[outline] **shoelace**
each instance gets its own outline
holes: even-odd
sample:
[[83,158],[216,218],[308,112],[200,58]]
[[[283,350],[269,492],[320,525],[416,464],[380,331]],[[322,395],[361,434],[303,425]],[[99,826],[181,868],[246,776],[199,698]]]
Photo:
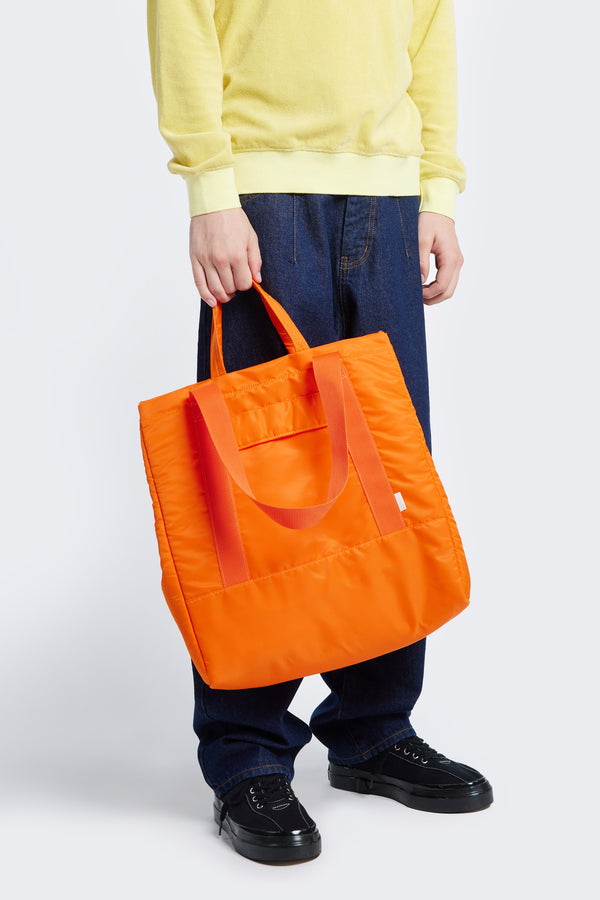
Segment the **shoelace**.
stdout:
[[271,804],[283,800],[294,800],[295,796],[287,777],[281,774],[276,774],[265,780],[259,778],[252,784],[249,790],[252,797],[257,799],[253,802],[260,804],[263,800],[265,804]]
[[406,756],[411,755],[413,759],[421,758],[422,762],[426,764],[430,761],[439,761],[448,759],[445,755],[435,750],[422,739],[416,736],[402,740],[392,748],[397,752],[401,749]]
[[421,759],[422,763],[426,765],[432,760],[437,761],[446,760],[446,757],[431,747],[422,739],[416,736],[412,736],[401,741],[392,746],[381,754],[381,758],[374,772],[371,772],[369,780],[369,788],[372,788],[375,776],[381,774],[389,755],[394,752],[402,752],[406,757],[410,757],[415,760]]
[[[259,777],[249,786],[249,792],[253,803],[257,809],[261,809],[266,804],[272,804],[286,800],[290,801],[295,799],[295,795],[287,777],[280,773],[264,778]],[[219,835],[222,831],[223,822],[229,810],[229,806],[226,800],[223,803],[220,814]]]

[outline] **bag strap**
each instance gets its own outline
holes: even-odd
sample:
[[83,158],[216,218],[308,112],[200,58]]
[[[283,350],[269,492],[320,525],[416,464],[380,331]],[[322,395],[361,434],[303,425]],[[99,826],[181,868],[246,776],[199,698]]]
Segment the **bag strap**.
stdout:
[[200,413],[211,441],[225,469],[241,490],[275,522],[286,527],[296,529],[307,528],[321,521],[341,494],[348,480],[348,444],[342,378],[342,360],[338,353],[332,352],[314,357],[312,364],[316,384],[323,406],[331,443],[331,470],[328,494],[326,500],[316,505],[305,507],[278,507],[260,500],[249,484],[224,398],[215,381],[205,381],[191,389],[190,394]]
[[[261,285],[253,279],[252,283],[262,300],[267,312],[286,348],[288,353],[309,349],[307,342],[283,307],[263,289]],[[226,373],[223,355],[222,332],[222,304],[218,302],[212,311],[211,342],[210,357],[211,379]]]
[[344,398],[348,436],[348,443],[353,462],[380,534],[384,535],[407,526],[386,473],[374,439],[350,378],[344,367],[343,376]]
[[198,449],[198,455],[206,497],[206,504],[209,515],[216,553],[224,586],[251,580],[240,531],[230,477],[215,448],[203,418],[194,400],[190,395],[187,401],[191,416]]

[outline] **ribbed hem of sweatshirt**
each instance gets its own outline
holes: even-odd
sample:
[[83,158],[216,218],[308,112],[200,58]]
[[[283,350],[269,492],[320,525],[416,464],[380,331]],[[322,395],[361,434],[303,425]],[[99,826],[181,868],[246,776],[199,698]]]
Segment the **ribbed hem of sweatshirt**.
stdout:
[[420,193],[419,184],[420,161],[418,157],[397,157],[385,155],[366,156],[348,152],[335,152],[304,150],[288,151],[250,151],[234,154],[235,179],[239,193],[276,192],[379,196],[390,196]]
[[233,208],[239,208],[240,204],[234,171],[231,167],[209,170],[184,176],[187,188],[190,216]]
[[438,212],[454,219],[458,184],[451,179],[439,177],[429,178],[420,183],[420,158],[416,156],[398,157],[383,155],[368,156],[351,153],[316,151],[265,151],[235,152],[233,168],[216,169],[185,176],[191,216],[240,206],[239,194],[258,193],[299,193],[377,196],[398,196],[417,195],[421,197],[420,210]]
[[421,199],[419,212],[429,211],[443,214],[455,221],[455,216],[456,198],[459,192],[459,186],[457,182],[451,179],[443,177],[434,177],[425,179],[421,183]]

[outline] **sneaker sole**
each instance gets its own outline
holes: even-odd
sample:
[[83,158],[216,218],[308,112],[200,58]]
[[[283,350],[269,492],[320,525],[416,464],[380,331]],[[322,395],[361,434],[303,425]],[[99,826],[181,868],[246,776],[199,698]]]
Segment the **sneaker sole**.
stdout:
[[393,799],[411,808],[427,812],[448,813],[459,813],[480,811],[489,807],[493,801],[493,793],[491,785],[485,778],[472,784],[458,787],[455,791],[442,793],[439,788],[430,788],[422,785],[418,786],[382,775],[374,776],[373,780],[362,770],[330,764],[328,772],[330,784],[333,788],[364,794],[372,794]]
[[215,803],[213,807],[214,820],[230,838],[235,849],[239,854],[252,860],[267,863],[289,862],[309,860],[318,857],[321,851],[321,838],[318,831],[294,835],[273,836],[256,834],[236,824],[227,815],[221,824],[220,819],[221,806]]

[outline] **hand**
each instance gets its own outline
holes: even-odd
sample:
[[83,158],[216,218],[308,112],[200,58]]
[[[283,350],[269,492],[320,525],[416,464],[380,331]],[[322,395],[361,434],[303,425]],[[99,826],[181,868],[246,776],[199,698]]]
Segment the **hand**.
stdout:
[[423,283],[428,279],[430,267],[430,253],[435,255],[437,271],[435,280],[423,286],[423,296],[425,305],[433,305],[452,297],[458,281],[460,269],[465,261],[460,250],[453,220],[442,214],[426,211],[418,215],[418,234],[420,266]]
[[242,208],[234,208],[191,217],[189,249],[194,279],[202,300],[212,307],[218,302],[225,303],[232,299],[238,290],[249,290],[252,285],[252,279],[261,282],[260,270],[262,265],[257,236]]

